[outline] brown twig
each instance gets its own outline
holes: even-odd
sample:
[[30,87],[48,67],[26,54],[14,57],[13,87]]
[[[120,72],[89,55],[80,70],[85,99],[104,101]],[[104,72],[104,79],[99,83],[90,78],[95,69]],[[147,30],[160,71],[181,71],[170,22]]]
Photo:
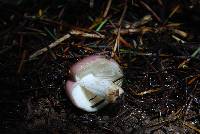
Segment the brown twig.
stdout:
[[[58,39],[54,42],[52,43],[47,47],[52,48],[53,48],[60,44],[62,42],[71,37],[71,35],[69,34],[67,34],[62,37]],[[47,51],[49,49],[46,47],[44,48],[43,48],[37,51],[31,55],[29,56],[29,60],[31,60],[40,55]]]
[[96,33],[87,33],[82,31],[76,30],[71,30],[69,33],[71,34],[67,34],[62,37],[58,39],[54,42],[49,45],[47,46],[49,47],[45,47],[37,51],[30,56],[29,55],[29,60],[33,59],[38,56],[42,54],[50,49],[55,47],[61,43],[62,42],[71,37],[71,35],[80,36],[90,38],[104,38],[104,35],[103,35]]
[[129,48],[133,48],[133,46],[129,43],[121,36],[120,36],[119,40],[122,45]]
[[106,8],[104,12],[103,17],[104,19],[106,17],[109,11],[112,1],[113,0],[109,0],[107,4]]
[[161,22],[161,20],[159,16],[150,8],[150,6],[145,3],[146,2],[141,1],[140,2],[147,10],[151,12],[154,17],[160,22]]
[[112,53],[111,57],[114,57],[116,51],[118,46],[119,46],[120,34],[121,24],[125,15],[125,14],[127,10],[128,5],[127,7],[127,0],[124,7],[124,9],[121,16],[119,21],[118,24],[119,27],[117,32],[117,36],[114,47]]
[[116,51],[118,46],[119,46],[120,32],[119,33],[120,29],[120,27],[118,30],[117,37],[115,41],[115,43],[112,53],[111,57],[114,57]]
[[121,16],[119,21],[118,24],[120,26],[123,20],[128,7],[127,4],[127,0],[124,7],[124,9]]
[[130,22],[126,24],[125,23],[125,28],[128,28],[126,29],[131,28],[135,28],[139,26],[143,25],[151,21],[152,21],[152,19],[151,15],[145,15],[144,17],[137,21],[133,23],[130,23]]
[[27,54],[27,51],[25,49],[22,54],[21,59],[17,72],[19,74],[21,72],[24,62],[25,58]]
[[192,125],[192,124],[184,122],[183,125],[191,129],[196,131],[196,132],[200,133],[200,129],[197,128]]
[[78,30],[71,30],[69,33],[72,35],[85,37],[90,38],[104,38],[105,36],[97,32],[95,33],[88,33]]

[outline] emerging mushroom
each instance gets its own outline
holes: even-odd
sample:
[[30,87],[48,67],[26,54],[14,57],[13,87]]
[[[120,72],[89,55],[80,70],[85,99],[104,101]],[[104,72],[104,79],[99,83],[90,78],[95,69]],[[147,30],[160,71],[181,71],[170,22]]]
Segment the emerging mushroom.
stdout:
[[93,55],[95,56],[90,56],[83,59],[78,62],[72,66],[70,70],[70,74],[73,76],[74,80],[68,80],[66,83],[66,92],[74,104],[75,105],[79,108],[86,111],[91,112],[92,112],[96,111],[104,106],[109,103],[115,102],[116,98],[120,96],[123,92],[123,89],[121,88],[123,79],[122,80],[123,74],[123,73],[118,64],[112,59],[107,59],[103,56]]

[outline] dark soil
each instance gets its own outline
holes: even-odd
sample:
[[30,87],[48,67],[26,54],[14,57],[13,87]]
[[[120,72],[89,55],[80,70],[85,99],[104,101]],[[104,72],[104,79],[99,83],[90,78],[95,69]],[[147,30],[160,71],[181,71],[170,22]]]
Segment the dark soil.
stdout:
[[[10,134],[14,133],[21,134],[50,133],[54,134],[71,133],[114,133],[118,134],[127,133],[145,133],[149,134],[178,133],[200,133],[200,32],[198,28],[200,23],[200,4],[199,0],[179,0],[175,1],[169,0],[123,0],[113,0],[108,13],[104,16],[107,5],[107,1],[94,1],[93,6],[89,4],[94,0],[53,0],[32,0],[28,1],[22,0],[15,1],[5,0],[0,0],[0,110],[0,133],[5,134]],[[97,112],[93,113],[88,113],[78,109],[70,101],[65,93],[65,81],[70,78],[69,73],[70,66],[84,57],[95,54],[101,54],[110,57],[114,54],[113,58],[120,64],[124,72],[124,82],[122,87],[125,92],[115,103],[109,105]],[[83,35],[73,35],[70,31],[75,30],[96,35],[100,34],[106,36],[103,38],[86,37]],[[47,46],[53,42],[68,33],[72,36],[53,48]],[[32,59],[28,58],[38,50],[46,47],[48,50],[42,54]],[[143,24],[136,25],[145,15],[151,15],[152,19]],[[122,37],[115,52],[114,50],[115,42],[120,39],[118,35]],[[130,32],[122,33],[122,30]],[[129,30],[136,30],[134,33]]]

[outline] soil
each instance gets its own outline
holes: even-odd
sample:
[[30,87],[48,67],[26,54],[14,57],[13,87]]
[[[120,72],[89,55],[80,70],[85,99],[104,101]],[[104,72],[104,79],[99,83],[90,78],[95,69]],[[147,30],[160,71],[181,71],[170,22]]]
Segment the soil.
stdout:
[[[142,134],[185,133],[200,133],[200,39],[200,33],[198,26],[200,23],[200,4],[199,0],[178,0],[174,1],[168,0],[126,0],[113,0],[110,7],[107,1],[80,0],[54,1],[22,0],[14,1],[0,0],[0,109],[0,133],[5,134],[19,133],[21,134],[50,133],[54,134],[73,133],[113,133],[117,134],[130,133]],[[117,99],[115,103],[110,104],[97,112],[89,113],[76,108],[65,93],[65,84],[68,79],[71,79],[69,72],[70,67],[75,63],[86,56],[99,54],[115,59],[120,65],[124,73],[124,80],[122,88],[124,89],[125,93]],[[70,37],[61,42],[55,47],[50,47],[49,45],[65,35],[68,33]],[[29,57],[42,48],[48,50],[33,58]],[[151,19],[145,22],[141,19],[148,15]],[[102,35],[102,37],[97,38],[93,36],[89,38],[86,33],[97,36]],[[81,34],[74,34],[71,30],[81,32]],[[108,11],[106,14],[106,7],[108,7]]]

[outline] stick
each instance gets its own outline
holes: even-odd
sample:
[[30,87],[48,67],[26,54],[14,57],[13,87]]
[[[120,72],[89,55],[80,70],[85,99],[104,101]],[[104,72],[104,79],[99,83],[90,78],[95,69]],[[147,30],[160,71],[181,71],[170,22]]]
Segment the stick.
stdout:
[[62,37],[58,39],[54,42],[50,44],[50,45],[39,50],[34,53],[30,56],[29,55],[29,60],[33,59],[38,56],[42,54],[50,49],[55,47],[61,43],[62,42],[71,37],[71,35],[80,36],[90,38],[104,38],[105,36],[101,34],[96,32],[97,33],[88,33],[78,30],[72,30],[68,33],[70,34],[67,34]]
[[[55,47],[65,40],[71,37],[71,35],[69,34],[67,34],[65,35],[54,42],[49,45],[48,47],[50,48],[54,48]],[[47,51],[48,51],[48,48],[46,47],[44,48],[43,48],[37,51],[30,56],[29,55],[29,60],[33,59],[38,56],[42,54]]]
[[106,17],[110,8],[112,1],[113,0],[109,0],[107,4],[106,8],[103,15],[104,19]]

